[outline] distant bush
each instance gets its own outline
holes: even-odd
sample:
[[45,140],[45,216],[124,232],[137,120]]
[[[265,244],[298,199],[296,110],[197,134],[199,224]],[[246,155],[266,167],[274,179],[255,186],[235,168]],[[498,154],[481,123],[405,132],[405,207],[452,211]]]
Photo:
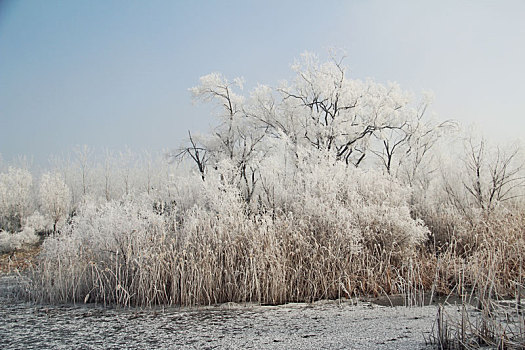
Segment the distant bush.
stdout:
[[36,234],[40,234],[40,235],[48,233],[51,229],[51,221],[43,215],[38,211],[34,211],[30,216],[28,216],[25,222],[25,227],[29,227],[34,229]]
[[28,170],[14,167],[9,167],[7,173],[0,173],[0,229],[11,232],[17,232],[23,227],[23,223],[30,210],[30,203],[32,184],[32,175]]
[[35,234],[35,230],[30,227],[26,227],[20,232],[15,233],[11,233],[4,231],[0,231],[0,253],[5,253],[20,249],[26,246],[36,244],[40,238]]

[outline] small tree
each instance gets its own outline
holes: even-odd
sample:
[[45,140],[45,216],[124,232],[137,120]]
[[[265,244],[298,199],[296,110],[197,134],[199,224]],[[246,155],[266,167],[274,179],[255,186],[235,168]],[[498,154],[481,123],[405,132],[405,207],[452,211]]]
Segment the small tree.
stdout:
[[77,146],[75,149],[76,162],[80,171],[82,190],[82,195],[86,195],[88,193],[90,184],[89,185],[91,172],[92,164],[91,159],[93,155],[93,150],[86,145],[81,146]]
[[114,157],[111,151],[107,149],[106,149],[105,153],[105,157],[103,165],[104,188],[104,195],[107,202],[111,199],[111,188],[112,172],[112,168],[114,161]]
[[122,195],[128,195],[133,192],[136,185],[137,159],[136,155],[126,146],[126,149],[118,154],[117,158],[118,178],[122,191]]
[[466,147],[466,153],[465,165],[467,177],[463,182],[465,189],[474,201],[475,205],[487,212],[492,211],[497,203],[504,202],[517,197],[518,193],[517,190],[525,185],[525,177],[522,173],[523,164],[518,161],[519,148],[515,146],[509,150],[505,151],[498,147],[489,152],[486,147],[486,142],[483,138],[478,142],[473,141],[471,137],[467,142]]
[[50,174],[52,173],[47,173],[42,176],[40,187],[40,202],[43,213],[49,218],[53,226],[53,233],[57,233],[57,224],[66,218],[71,202],[71,193],[69,188],[58,173]]
[[241,78],[236,78],[231,82],[219,74],[213,73],[200,78],[200,85],[190,89],[195,100],[215,103],[220,107],[218,115],[219,124],[208,137],[196,138],[189,133],[189,145],[180,149],[173,156],[180,158],[189,157],[195,162],[203,180],[205,178],[206,168],[209,164],[215,169],[220,161],[227,160],[236,170],[234,179],[242,189],[243,195],[247,202],[251,201],[258,181],[256,174],[258,170],[260,156],[264,153],[262,145],[268,126],[262,124],[247,111],[253,107],[247,105],[244,97],[234,91],[243,89],[243,82]]

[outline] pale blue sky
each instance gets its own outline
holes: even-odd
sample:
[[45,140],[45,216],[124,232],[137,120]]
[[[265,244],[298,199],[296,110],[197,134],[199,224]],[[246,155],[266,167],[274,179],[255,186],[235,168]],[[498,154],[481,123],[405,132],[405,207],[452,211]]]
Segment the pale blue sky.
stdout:
[[0,0],[0,152],[6,161],[17,155],[33,155],[38,163],[50,155],[69,151],[77,144],[87,144],[96,148],[157,150],[178,147],[189,130],[206,131],[213,121],[206,108],[193,106],[188,88],[197,84],[200,76],[217,70],[229,77],[243,76],[249,84],[264,83],[275,86],[280,80],[291,77],[290,64],[305,50],[324,55],[330,47],[345,49],[348,55],[346,62],[353,77],[399,82],[403,88],[419,93],[422,89],[435,91],[434,109],[441,119],[453,118],[465,123],[477,122],[482,130],[500,139],[521,137],[525,130],[525,1],[201,1],[110,1]]

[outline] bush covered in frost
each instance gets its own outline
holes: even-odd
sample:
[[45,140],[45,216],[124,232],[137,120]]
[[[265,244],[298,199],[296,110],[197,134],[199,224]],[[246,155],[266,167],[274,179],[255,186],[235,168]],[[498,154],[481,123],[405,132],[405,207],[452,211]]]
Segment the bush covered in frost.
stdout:
[[26,246],[36,244],[40,239],[35,233],[34,229],[30,227],[26,227],[21,231],[16,233],[12,233],[0,230],[0,253],[5,253],[20,249]]
[[17,232],[23,227],[23,223],[30,210],[30,204],[32,184],[32,175],[28,170],[14,167],[9,167],[7,172],[0,174],[0,229],[10,232]]

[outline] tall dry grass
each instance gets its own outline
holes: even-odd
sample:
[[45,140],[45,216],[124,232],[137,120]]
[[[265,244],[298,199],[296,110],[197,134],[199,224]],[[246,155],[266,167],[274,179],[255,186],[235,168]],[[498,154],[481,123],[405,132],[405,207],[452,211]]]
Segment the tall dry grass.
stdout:
[[[212,304],[230,301],[275,304],[291,301],[309,301],[326,298],[349,297],[359,295],[403,292],[407,281],[414,278],[413,269],[384,251],[355,250],[348,242],[351,238],[342,234],[334,237],[329,230],[321,230],[312,223],[302,222],[290,215],[274,218],[269,216],[241,217],[234,215],[224,218],[195,211],[187,222],[175,232],[166,233],[164,225],[149,225],[143,230],[121,228],[119,239],[95,245],[78,238],[75,232],[45,241],[39,266],[34,276],[34,297],[54,303],[69,302],[95,302],[128,305],[173,304],[182,305]],[[123,221],[132,221],[126,214],[126,208],[122,208]],[[106,234],[99,225],[95,225],[102,235]]]
[[466,231],[461,231],[460,237],[448,236],[448,248],[444,248],[448,263],[448,267],[442,271],[447,274],[438,279],[450,281],[442,287],[443,291],[460,295],[462,302],[460,314],[448,313],[440,305],[430,342],[440,349],[476,349],[482,347],[490,347],[500,349],[525,349],[525,306],[523,300],[525,293],[524,257],[525,239],[525,213],[518,207],[513,210],[497,210],[486,214],[477,220],[468,222]]
[[525,293],[525,286],[517,284],[515,299],[502,298],[491,290],[488,294],[485,290],[479,290],[469,297],[464,295],[459,312],[447,312],[443,305],[439,305],[436,319],[429,339],[431,344],[440,349],[447,350],[466,350],[482,348],[507,349],[525,349],[525,306],[522,299]]
[[[95,210],[84,218],[93,231],[89,233],[79,222],[69,231],[45,241],[37,270],[34,275],[33,298],[52,302],[94,302],[127,305],[144,305],[161,304],[194,305],[228,302],[255,302],[267,304],[370,295],[404,294],[408,305],[421,304],[426,297],[452,293],[467,296],[513,296],[517,285],[524,284],[522,251],[524,244],[522,216],[492,218],[482,226],[472,226],[472,236],[478,235],[468,253],[454,239],[439,252],[420,245],[406,259],[378,244],[352,245],[355,233],[338,232],[335,236],[331,229],[314,220],[306,221],[291,214],[247,216],[241,210],[219,215],[193,208],[182,223],[169,222],[175,218],[148,211],[143,212],[127,202]],[[121,217],[121,221],[107,229],[106,215]],[[89,235],[98,232],[96,239]]]

